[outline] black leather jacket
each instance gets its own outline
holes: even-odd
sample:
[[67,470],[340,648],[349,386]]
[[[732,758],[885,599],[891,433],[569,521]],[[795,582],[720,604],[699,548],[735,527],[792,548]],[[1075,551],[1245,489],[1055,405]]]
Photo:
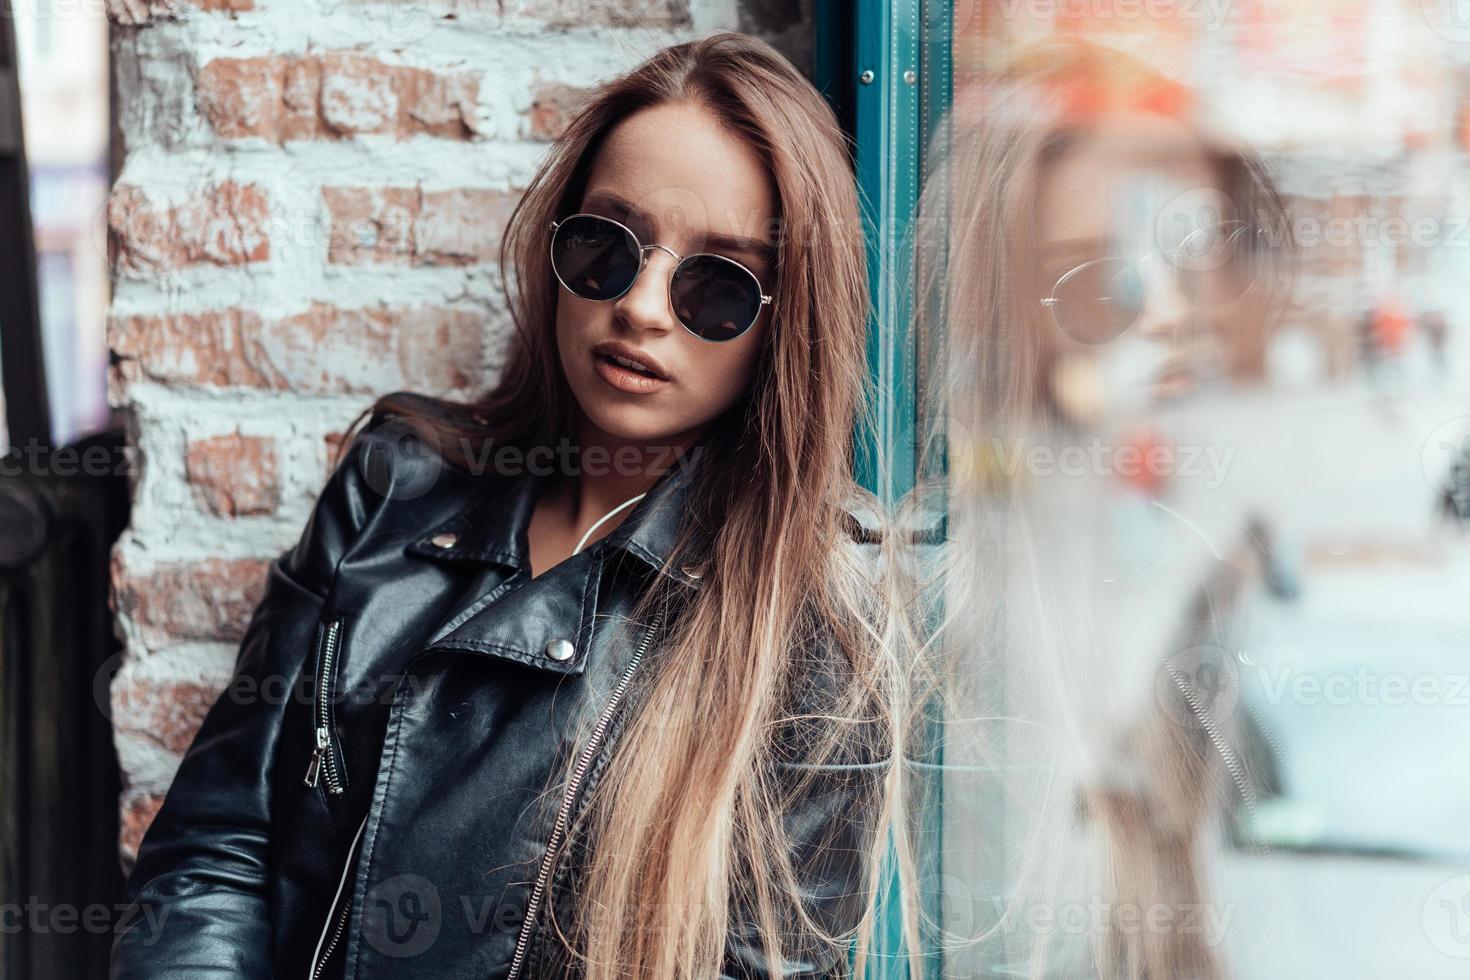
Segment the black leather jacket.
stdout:
[[[615,740],[620,705],[634,672],[657,654],[660,624],[630,622],[629,612],[642,591],[660,584],[678,597],[700,587],[696,564],[666,568],[696,460],[670,470],[613,534],[531,580],[526,533],[538,480],[533,474],[470,476],[428,457],[401,453],[401,423],[374,418],[329,480],[298,543],[271,564],[267,587],[242,640],[234,681],[210,709],[144,842],[128,885],[129,908],[112,955],[116,980],[229,978],[540,977],[553,972],[544,914],[548,895],[573,887],[562,834],[587,788],[576,775],[547,793],[548,781],[575,755],[587,776],[597,773]],[[868,833],[863,796],[881,776],[881,764],[832,772],[792,807],[788,821],[812,912],[835,931],[856,926],[866,898],[859,856]],[[842,975],[847,957],[839,950],[799,954],[776,973],[766,973],[755,926],[735,908],[724,973],[732,977]]]

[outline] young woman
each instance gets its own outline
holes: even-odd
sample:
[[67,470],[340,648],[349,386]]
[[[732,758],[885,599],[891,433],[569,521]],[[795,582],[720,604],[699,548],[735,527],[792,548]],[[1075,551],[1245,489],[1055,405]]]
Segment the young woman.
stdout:
[[298,544],[277,560],[241,647],[236,680],[209,713],[141,847],[129,888],[131,926],[115,943],[113,977],[588,977],[815,977],[846,973],[853,936],[862,940],[881,827],[892,797],[891,670],[848,465],[863,376],[866,285],[857,201],[839,128],[821,96],[772,48],[737,34],[718,34],[667,49],[601,90],[553,148],[512,217],[501,254],[516,331],[503,377],[485,397],[465,406],[400,392],[380,400],[328,483]]

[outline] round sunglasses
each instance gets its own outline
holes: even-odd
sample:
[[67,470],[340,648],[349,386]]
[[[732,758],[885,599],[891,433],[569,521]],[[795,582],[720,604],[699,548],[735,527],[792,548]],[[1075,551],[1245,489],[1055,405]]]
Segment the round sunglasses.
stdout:
[[739,337],[752,327],[772,297],[764,293],[756,275],[743,264],[724,256],[704,252],[683,257],[661,244],[642,245],[631,230],[614,220],[597,215],[579,213],[551,223],[550,259],[553,271],[563,287],[580,298],[596,301],[614,301],[629,291],[644,266],[648,249],[661,249],[675,258],[678,263],[669,282],[670,307],[687,331],[708,342],[728,342]]
[[1058,328],[1071,339],[1087,344],[1102,344],[1114,340],[1136,323],[1145,309],[1147,288],[1140,265],[1148,259],[1159,255],[1169,260],[1182,292],[1195,306],[1226,303],[1242,296],[1257,282],[1261,269],[1260,245],[1265,241],[1262,228],[1240,221],[1226,221],[1192,232],[1176,249],[1156,250],[1136,260],[1117,257],[1105,257],[1085,262],[1063,273],[1054,284],[1049,295],[1039,302],[1050,310]]

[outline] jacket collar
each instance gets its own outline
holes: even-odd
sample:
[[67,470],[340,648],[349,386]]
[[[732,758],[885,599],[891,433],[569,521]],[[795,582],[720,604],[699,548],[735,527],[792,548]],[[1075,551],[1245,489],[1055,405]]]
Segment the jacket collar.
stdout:
[[[534,505],[548,478],[526,470],[519,474],[491,480],[468,496],[464,507],[408,544],[408,552],[419,557],[442,561],[494,562],[517,570],[529,569],[528,529]],[[687,516],[691,546],[676,568],[668,564],[686,515],[690,515],[689,498],[706,446],[703,441],[677,459],[601,545],[606,551],[621,550],[688,587],[699,588],[701,573],[699,566],[708,553],[712,532]]]

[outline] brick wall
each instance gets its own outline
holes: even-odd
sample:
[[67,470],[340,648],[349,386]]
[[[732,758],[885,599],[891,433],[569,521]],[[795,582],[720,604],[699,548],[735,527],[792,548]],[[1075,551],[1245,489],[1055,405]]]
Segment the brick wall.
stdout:
[[468,397],[495,379],[508,324],[494,260],[505,218],[566,115],[589,85],[635,64],[657,47],[721,27],[765,36],[805,69],[810,63],[810,0],[429,0],[364,4],[350,0],[108,0],[123,164],[106,213],[114,283],[108,331],[114,361],[109,398],[125,410],[139,455],[131,525],[112,553],[114,605],[126,652],[111,691],[111,709],[124,779],[122,848],[131,857],[201,719],[228,677],[269,560],[295,540],[329,468],[330,453],[350,420],[378,394],[401,388]]

